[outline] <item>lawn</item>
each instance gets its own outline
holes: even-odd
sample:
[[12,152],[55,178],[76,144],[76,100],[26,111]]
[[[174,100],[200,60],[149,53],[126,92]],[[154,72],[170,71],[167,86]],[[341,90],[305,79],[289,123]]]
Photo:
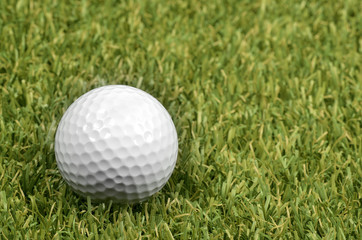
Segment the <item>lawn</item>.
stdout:
[[[0,0],[0,239],[362,239],[362,14],[362,5],[359,0],[311,1],[232,0],[198,1],[189,0],[157,1],[140,0],[122,1]],[[146,202],[134,205],[96,204],[73,193],[63,180],[57,168],[54,152],[54,135],[60,119],[67,108],[74,100],[91,89],[109,84],[123,84],[137,87],[155,96],[170,113],[177,129],[179,142],[179,155],[175,171],[166,186]]]

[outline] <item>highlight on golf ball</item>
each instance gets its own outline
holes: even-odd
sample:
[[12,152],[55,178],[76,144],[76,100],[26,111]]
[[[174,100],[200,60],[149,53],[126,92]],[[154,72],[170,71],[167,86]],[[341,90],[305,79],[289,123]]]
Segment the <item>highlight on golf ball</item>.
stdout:
[[160,190],[166,183],[170,177],[176,164],[178,149],[177,133],[173,122],[169,114],[159,101],[144,91],[133,87],[121,85],[109,85],[92,90],[78,98],[67,110],[61,120],[57,129],[55,139],[55,152],[58,168],[65,181],[78,193],[83,196],[88,196],[95,201],[113,200],[114,202],[133,203],[145,200]]

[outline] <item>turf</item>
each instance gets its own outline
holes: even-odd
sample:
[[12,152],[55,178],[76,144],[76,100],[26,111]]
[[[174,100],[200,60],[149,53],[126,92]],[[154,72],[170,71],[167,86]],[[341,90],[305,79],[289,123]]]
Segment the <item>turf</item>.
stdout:
[[[255,239],[362,239],[362,131],[362,28],[361,2],[357,0],[319,1],[260,0],[170,1],[65,1],[1,0],[0,8],[0,239]],[[110,203],[96,204],[73,193],[62,179],[56,165],[54,153],[54,135],[61,116],[73,101],[88,90],[108,84],[124,84],[138,87],[152,94],[163,103],[170,113],[178,130],[179,146],[178,163],[168,184],[147,202],[130,206],[121,206]]]

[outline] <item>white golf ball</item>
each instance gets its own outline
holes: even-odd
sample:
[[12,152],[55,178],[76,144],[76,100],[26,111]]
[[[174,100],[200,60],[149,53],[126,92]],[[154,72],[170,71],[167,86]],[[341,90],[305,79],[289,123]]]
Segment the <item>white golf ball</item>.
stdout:
[[144,91],[132,87],[121,85],[111,85],[95,89],[81,96],[67,109],[58,126],[55,138],[55,152],[57,164],[61,174],[66,182],[80,195],[87,196],[96,201],[112,200],[116,202],[132,203],[145,200],[158,191],[164,186],[170,177],[176,164],[178,149],[177,133],[171,117],[161,103]]

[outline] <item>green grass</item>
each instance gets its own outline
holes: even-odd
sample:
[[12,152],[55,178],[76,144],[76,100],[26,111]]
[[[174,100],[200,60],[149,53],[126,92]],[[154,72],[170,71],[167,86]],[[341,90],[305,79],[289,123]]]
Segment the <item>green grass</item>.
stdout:
[[[313,1],[266,0],[166,1],[66,1],[1,0],[0,8],[0,239],[198,239],[362,239],[362,73],[362,4],[359,0]],[[58,122],[68,106],[78,97],[87,91],[108,84],[125,84],[138,87],[157,97],[169,111],[175,123],[179,138],[179,158],[174,173],[166,186],[147,202],[131,206],[92,203],[77,196],[66,185],[57,169],[54,153],[54,136]]]

